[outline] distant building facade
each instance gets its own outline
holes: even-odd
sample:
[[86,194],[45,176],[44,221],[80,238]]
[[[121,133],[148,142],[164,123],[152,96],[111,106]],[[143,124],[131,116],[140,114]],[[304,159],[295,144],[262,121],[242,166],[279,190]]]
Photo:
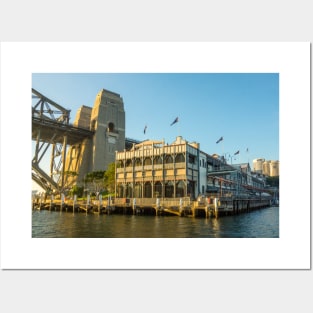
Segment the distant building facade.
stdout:
[[262,174],[263,172],[263,164],[265,161],[265,159],[263,158],[257,158],[259,159],[254,159],[253,162],[253,170],[254,172]]
[[275,176],[279,176],[279,161],[270,160],[266,160],[262,158],[258,158],[253,160],[253,168],[254,172],[268,176],[272,177]]

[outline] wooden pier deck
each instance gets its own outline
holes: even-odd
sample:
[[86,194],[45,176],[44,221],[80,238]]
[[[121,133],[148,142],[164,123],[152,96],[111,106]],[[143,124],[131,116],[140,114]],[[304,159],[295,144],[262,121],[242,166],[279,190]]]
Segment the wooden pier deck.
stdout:
[[42,210],[63,211],[77,213],[82,212],[87,214],[91,213],[98,214],[121,214],[169,216],[190,217],[203,217],[207,218],[214,217],[216,218],[227,215],[234,215],[242,213],[247,213],[251,211],[271,206],[271,199],[241,198],[221,198],[209,199],[205,198],[195,201],[191,201],[190,198],[172,198],[162,199],[140,198],[132,199],[116,198],[109,201],[105,200],[102,201],[94,200],[89,203],[85,201],[78,201],[68,200],[64,202],[60,200],[52,200],[44,202],[33,202],[33,209]]

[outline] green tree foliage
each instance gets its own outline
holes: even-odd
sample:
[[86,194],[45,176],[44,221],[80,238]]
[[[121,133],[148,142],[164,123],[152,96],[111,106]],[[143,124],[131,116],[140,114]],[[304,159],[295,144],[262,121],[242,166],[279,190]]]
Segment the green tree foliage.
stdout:
[[87,182],[92,182],[96,180],[100,180],[104,178],[104,175],[105,171],[93,171],[95,172],[91,172],[86,175],[85,180]]
[[104,187],[104,175],[105,171],[96,171],[88,173],[85,177],[84,182],[86,185],[87,189],[88,189],[93,193],[98,193],[102,191]]
[[266,184],[272,187],[279,187],[279,176],[274,176],[272,177],[267,177],[266,180]]
[[104,174],[104,185],[108,192],[109,193],[110,193],[114,192],[115,188],[115,163],[110,163],[105,173]]
[[77,195],[77,197],[81,197],[83,196],[83,192],[84,190],[83,186],[79,186],[75,185],[71,188],[70,193],[72,195]]
[[89,190],[92,194],[97,193],[102,193],[102,195],[114,193],[115,189],[115,163],[110,163],[106,171],[97,171],[91,172],[86,175],[84,180],[85,188]]

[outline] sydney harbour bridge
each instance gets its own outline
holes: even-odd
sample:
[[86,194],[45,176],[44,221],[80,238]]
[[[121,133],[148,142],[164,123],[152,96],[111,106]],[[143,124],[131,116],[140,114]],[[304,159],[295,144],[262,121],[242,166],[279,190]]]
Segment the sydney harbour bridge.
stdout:
[[[91,138],[94,132],[89,129],[74,126],[69,123],[70,117],[70,111],[46,97],[35,89],[32,89],[32,139],[35,143],[35,149],[32,161],[32,179],[46,191],[52,190],[61,191],[65,188],[65,160],[68,145],[74,145],[80,142],[86,138]],[[50,158],[50,173],[48,174],[45,169],[41,167],[41,163],[48,153],[51,153]]]
[[[128,138],[125,138],[125,114],[123,100],[119,94],[103,89],[97,94],[93,108],[84,106],[78,111],[75,119],[74,124],[70,124],[70,111],[47,97],[36,90],[32,88],[32,136],[33,146],[32,169],[32,180],[36,182],[39,186],[47,192],[61,193],[70,187],[74,180],[67,180],[69,174],[78,172],[80,176],[76,180],[82,180],[84,176],[89,172],[100,170],[105,170],[108,164],[115,161],[115,151],[129,149],[139,141]],[[47,160],[51,162],[47,171]]]

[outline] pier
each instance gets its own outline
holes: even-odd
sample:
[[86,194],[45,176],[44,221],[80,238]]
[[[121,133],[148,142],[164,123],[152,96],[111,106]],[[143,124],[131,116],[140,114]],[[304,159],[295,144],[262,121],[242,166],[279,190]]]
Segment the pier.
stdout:
[[215,218],[230,215],[235,215],[249,212],[271,206],[271,198],[255,198],[239,197],[235,198],[231,197],[213,198],[203,197],[197,200],[193,201],[186,197],[184,198],[119,198],[91,200],[90,199],[82,200],[71,199],[67,200],[61,199],[56,200],[52,199],[44,201],[41,199],[34,199],[32,209],[35,210],[46,210],[64,212],[95,214],[114,214],[137,215],[172,216],[184,217]]

